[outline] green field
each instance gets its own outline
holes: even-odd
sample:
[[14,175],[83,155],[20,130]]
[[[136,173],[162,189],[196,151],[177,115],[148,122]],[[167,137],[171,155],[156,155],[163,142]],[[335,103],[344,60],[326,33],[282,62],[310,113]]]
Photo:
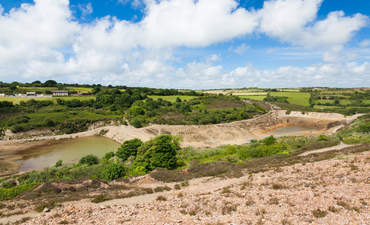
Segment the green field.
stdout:
[[332,106],[320,105],[316,105],[315,104],[314,109],[337,109],[342,107],[339,106]]
[[198,96],[184,96],[180,95],[170,96],[160,96],[150,95],[152,96],[147,96],[153,99],[154,100],[156,100],[160,98],[166,101],[172,102],[176,102],[176,100],[178,97],[182,100],[187,100],[187,101],[197,97]]
[[69,96],[69,97],[34,97],[36,98],[28,97],[0,97],[0,101],[6,101],[13,102],[13,104],[18,104],[22,101],[28,101],[32,99],[39,101],[46,100],[50,100],[54,102],[55,103],[58,98],[60,99],[69,100],[77,99],[80,100],[87,100],[94,99],[95,101],[95,96]]
[[[54,91],[59,89],[56,87],[19,87],[18,90],[22,91],[20,92],[34,91],[36,92],[45,93],[45,91]],[[71,86],[65,88],[69,91],[75,91],[81,93],[88,93],[92,91],[92,88],[78,87],[69,87]]]
[[266,95],[253,95],[247,96],[249,95],[245,95],[241,96],[237,96],[243,99],[247,99],[256,100],[263,101],[264,98],[266,98]]
[[305,106],[309,106],[310,93],[298,92],[270,92],[271,97],[272,96],[283,97],[287,97],[290,104],[300,105]]

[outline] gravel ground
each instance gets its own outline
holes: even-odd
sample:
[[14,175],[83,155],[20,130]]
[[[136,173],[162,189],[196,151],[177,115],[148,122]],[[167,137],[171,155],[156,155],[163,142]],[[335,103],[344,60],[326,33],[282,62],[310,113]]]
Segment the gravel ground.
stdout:
[[284,167],[278,169],[231,179],[215,179],[203,178],[190,181],[190,186],[177,190],[140,196],[127,199],[117,199],[97,204],[85,200],[67,203],[46,213],[42,213],[22,224],[173,224],[326,224],[330,225],[339,224],[370,224],[370,212],[369,208],[370,200],[370,151],[358,154],[330,160]]

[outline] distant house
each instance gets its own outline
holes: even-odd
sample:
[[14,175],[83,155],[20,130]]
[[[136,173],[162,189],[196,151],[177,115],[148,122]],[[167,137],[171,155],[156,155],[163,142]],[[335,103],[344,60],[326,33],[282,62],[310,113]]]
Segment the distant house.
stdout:
[[26,92],[26,96],[36,96],[36,92]]
[[55,90],[57,91],[53,91],[53,96],[69,96],[69,92],[65,90]]
[[0,97],[5,97],[5,94],[4,93],[0,93]]

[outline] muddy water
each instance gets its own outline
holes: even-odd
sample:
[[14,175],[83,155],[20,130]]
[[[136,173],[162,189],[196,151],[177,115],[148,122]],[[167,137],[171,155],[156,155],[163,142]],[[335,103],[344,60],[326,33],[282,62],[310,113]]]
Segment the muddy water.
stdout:
[[267,132],[267,134],[275,136],[288,136],[305,134],[312,133],[318,131],[317,129],[313,128],[302,127],[296,126],[287,126],[289,127],[284,127],[278,128],[274,130]]
[[93,154],[99,157],[99,158],[103,157],[105,153],[112,151],[116,151],[119,146],[119,143],[115,142],[110,139],[102,137],[95,136],[91,137],[87,137],[65,140],[55,144],[39,147],[27,151],[27,153],[22,152],[22,156],[21,165],[18,171],[38,170],[55,165],[58,160],[63,160],[63,164],[69,164],[78,162],[80,158],[89,154]]

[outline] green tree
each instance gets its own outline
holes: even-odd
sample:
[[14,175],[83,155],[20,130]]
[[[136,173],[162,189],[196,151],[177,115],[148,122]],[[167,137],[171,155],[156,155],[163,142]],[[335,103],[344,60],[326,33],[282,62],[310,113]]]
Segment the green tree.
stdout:
[[56,87],[57,86],[57,82],[53,80],[49,80],[45,81],[46,82],[42,85],[45,87]]
[[138,150],[136,159],[134,163],[139,164],[145,167],[145,171],[148,172],[153,170],[156,168],[160,168],[175,169],[177,166],[177,153],[180,149],[180,147],[178,139],[170,135],[162,135],[148,141],[144,143]]
[[117,157],[118,157],[124,161],[125,161],[131,156],[132,156],[136,157],[138,148],[144,143],[139,139],[135,138],[124,142],[121,146],[117,151],[116,153]]

